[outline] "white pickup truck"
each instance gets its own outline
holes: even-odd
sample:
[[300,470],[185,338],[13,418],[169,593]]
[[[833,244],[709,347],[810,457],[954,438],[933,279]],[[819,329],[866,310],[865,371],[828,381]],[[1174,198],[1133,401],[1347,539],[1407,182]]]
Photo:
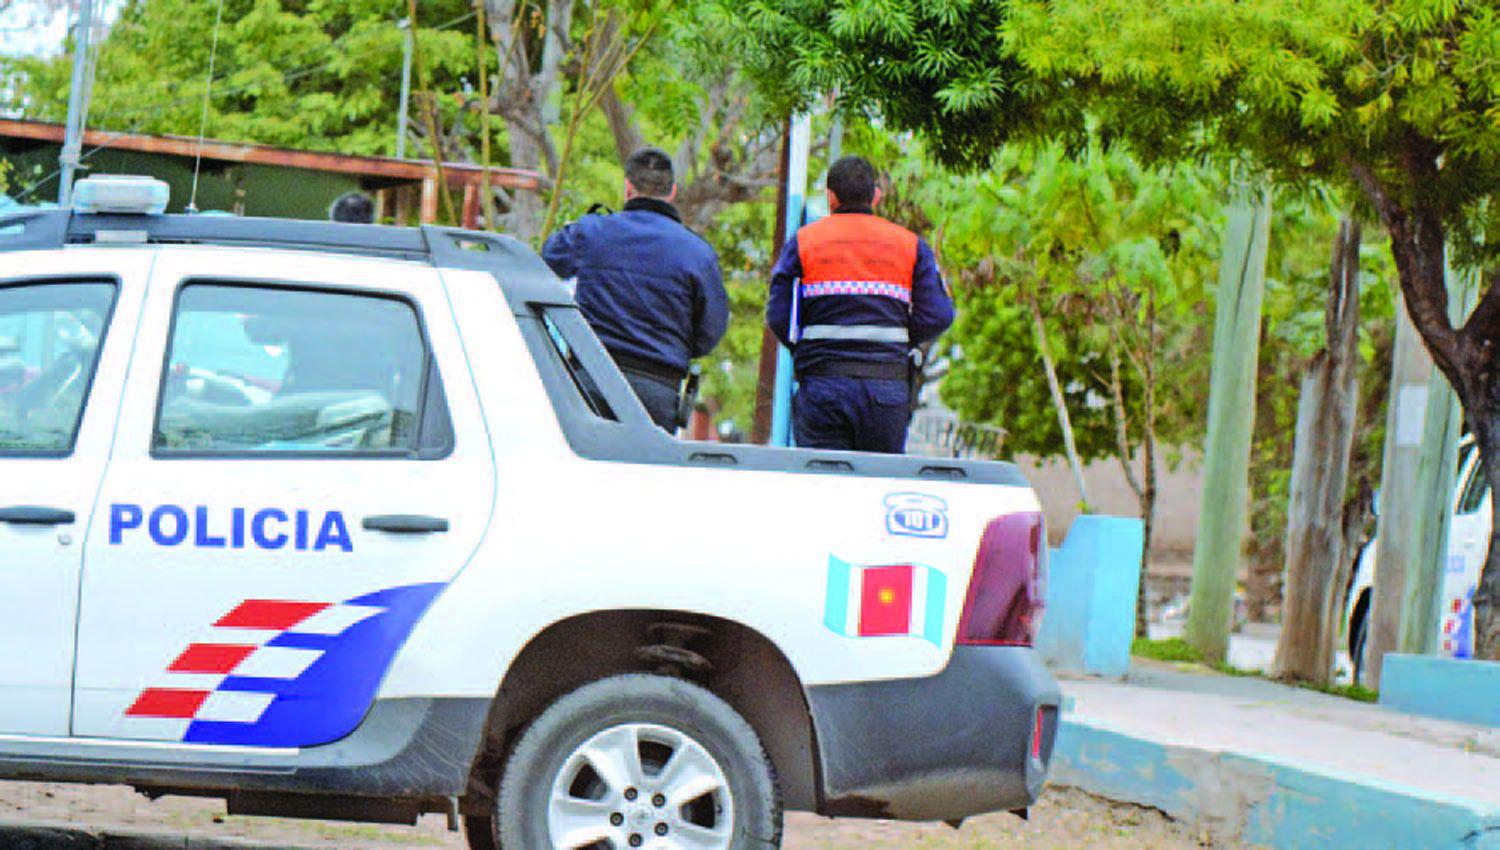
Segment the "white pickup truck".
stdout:
[[130,784],[145,793],[225,797],[230,812],[406,823],[429,811],[465,821],[472,848],[768,848],[780,846],[782,807],[834,815],[948,821],[1031,805],[1043,784],[1058,722],[1059,690],[1032,647],[1045,583],[1045,536],[1037,497],[1013,465],[679,442],[654,427],[559,282],[531,251],[509,237],[461,231],[145,213],[101,190],[88,211],[43,211],[0,218],[0,778]]

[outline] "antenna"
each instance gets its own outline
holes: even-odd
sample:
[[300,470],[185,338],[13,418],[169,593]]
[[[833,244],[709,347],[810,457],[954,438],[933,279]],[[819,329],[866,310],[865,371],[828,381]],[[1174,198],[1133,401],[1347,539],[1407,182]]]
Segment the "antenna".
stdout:
[[211,94],[223,7],[223,0],[218,1],[212,40],[210,57],[196,149],[192,184],[189,202],[185,210],[190,213],[197,212],[196,200],[201,164],[201,155]]
[[92,22],[93,0],[82,0],[79,7],[79,17],[75,34],[74,57],[64,145],[59,159],[61,172],[58,201],[61,206],[67,207],[71,201],[73,179],[80,157],[84,122],[83,104],[87,70],[93,26]]

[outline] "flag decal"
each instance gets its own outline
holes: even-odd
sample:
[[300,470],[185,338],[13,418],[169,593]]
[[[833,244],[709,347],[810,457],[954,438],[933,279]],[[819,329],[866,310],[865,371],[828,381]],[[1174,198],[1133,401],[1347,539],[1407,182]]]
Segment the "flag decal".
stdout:
[[824,623],[832,632],[849,637],[916,636],[940,647],[943,635],[947,585],[945,574],[931,567],[913,564],[857,566],[830,555],[828,565]]

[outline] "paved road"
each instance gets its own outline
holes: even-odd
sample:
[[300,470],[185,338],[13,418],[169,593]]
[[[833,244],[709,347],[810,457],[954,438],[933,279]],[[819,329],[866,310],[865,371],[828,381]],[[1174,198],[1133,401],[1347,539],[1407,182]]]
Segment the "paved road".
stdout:
[[[171,797],[151,802],[125,788],[113,786],[90,787],[29,783],[0,783],[0,848],[7,850],[283,850],[309,848],[352,850],[413,850],[417,848],[463,849],[462,837],[445,831],[442,818],[428,816],[415,829],[265,818],[224,817],[218,801]],[[1026,822],[1005,813],[973,819],[957,831],[942,825],[918,825],[876,821],[833,821],[802,814],[789,815],[784,850],[1020,850],[1122,850],[1140,848],[1184,850],[1206,846],[1186,829],[1152,810],[1108,803],[1070,789],[1050,789]]]

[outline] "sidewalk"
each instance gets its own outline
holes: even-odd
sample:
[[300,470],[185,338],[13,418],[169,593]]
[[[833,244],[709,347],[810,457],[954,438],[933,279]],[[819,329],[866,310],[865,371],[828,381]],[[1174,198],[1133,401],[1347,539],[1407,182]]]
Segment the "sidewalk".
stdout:
[[1185,671],[1170,665],[1136,659],[1126,683],[1065,679],[1062,689],[1072,701],[1059,735],[1051,780],[1114,799],[1153,806],[1180,820],[1200,825],[1219,839],[1280,848],[1500,848],[1500,730],[1419,717],[1254,678]]

